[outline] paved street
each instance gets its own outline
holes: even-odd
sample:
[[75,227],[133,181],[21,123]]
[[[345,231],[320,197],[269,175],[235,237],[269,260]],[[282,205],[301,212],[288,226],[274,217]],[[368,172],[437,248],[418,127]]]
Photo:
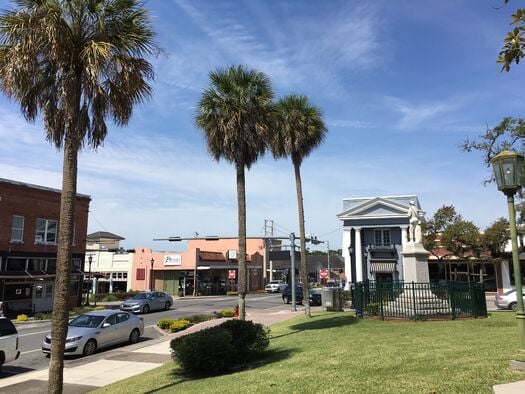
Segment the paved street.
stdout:
[[[219,296],[195,298],[191,297],[175,299],[173,308],[168,311],[153,312],[143,316],[145,323],[145,331],[141,341],[148,341],[164,335],[155,327],[157,321],[162,318],[177,318],[194,314],[209,313],[226,309],[232,309],[237,303],[238,297]],[[50,331],[51,325],[50,321],[17,326],[19,334],[21,355],[19,359],[4,366],[2,377],[11,376],[29,371],[48,367],[50,359],[41,352],[41,343],[43,338]],[[278,310],[289,309],[291,305],[283,305],[280,294],[262,294],[260,295],[249,295],[247,299],[247,310],[268,310],[273,309]],[[65,361],[65,365],[89,361],[91,357],[68,357]],[[114,349],[111,348],[98,353]],[[114,308],[119,307],[115,304]]]

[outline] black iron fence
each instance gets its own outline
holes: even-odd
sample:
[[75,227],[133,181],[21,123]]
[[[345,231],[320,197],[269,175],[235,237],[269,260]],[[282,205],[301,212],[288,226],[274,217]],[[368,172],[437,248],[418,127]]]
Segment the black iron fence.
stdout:
[[483,284],[470,282],[448,281],[433,281],[429,283],[417,283],[364,281],[353,284],[353,303],[358,317],[375,316],[382,318],[392,318],[422,320],[429,319],[453,319],[467,317],[487,317],[487,309],[484,288]]

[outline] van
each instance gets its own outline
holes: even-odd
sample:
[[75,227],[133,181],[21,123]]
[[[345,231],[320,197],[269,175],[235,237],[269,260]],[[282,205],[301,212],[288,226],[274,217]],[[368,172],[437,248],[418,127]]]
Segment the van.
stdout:
[[19,345],[19,339],[18,334],[16,328],[8,318],[4,317],[0,317],[0,373],[4,364],[16,360],[20,356]]

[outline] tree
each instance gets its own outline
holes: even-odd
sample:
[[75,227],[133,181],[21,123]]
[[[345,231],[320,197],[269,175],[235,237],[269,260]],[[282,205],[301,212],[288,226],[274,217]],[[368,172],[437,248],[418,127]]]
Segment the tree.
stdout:
[[[517,9],[515,13],[511,17],[512,19],[510,25],[514,27],[512,31],[508,32],[504,40],[504,45],[499,54],[498,63],[502,63],[502,71],[510,71],[510,67],[512,63],[519,64],[520,60],[525,56],[525,39],[524,35],[525,31],[525,9]],[[505,0],[504,3],[507,4],[510,0]]]
[[271,128],[271,120],[273,108],[273,92],[269,78],[263,73],[240,66],[232,66],[227,69],[219,69],[210,73],[210,86],[203,92],[197,107],[195,119],[196,126],[204,131],[209,152],[214,159],[218,161],[222,158],[235,165],[236,173],[238,216],[238,234],[239,248],[238,259],[239,283],[238,287],[239,295],[239,318],[245,320],[245,300],[247,289],[246,254],[246,207],[245,184],[245,168],[250,168],[265,151],[267,146],[266,142]]
[[492,223],[484,232],[482,239],[483,246],[488,252],[489,250],[491,258],[496,258],[500,257],[504,254],[504,250],[505,246],[510,239],[509,222],[504,218],[500,218]]
[[[301,280],[303,284],[303,300],[309,300],[307,270],[305,229],[301,174],[300,168],[303,161],[324,139],[327,130],[323,121],[320,109],[310,104],[308,97],[301,95],[288,95],[279,100],[276,106],[276,130],[271,136],[270,144],[274,157],[290,157],[294,167],[299,218],[301,259]],[[305,313],[307,317],[311,317],[309,303],[305,301]]]
[[157,50],[152,42],[154,34],[150,25],[149,15],[139,0],[16,0],[17,9],[3,11],[0,17],[0,88],[10,98],[20,103],[21,112],[28,121],[34,121],[42,112],[47,140],[57,148],[63,150],[63,173],[56,267],[55,292],[53,303],[52,342],[48,389],[49,393],[61,393],[63,388],[63,357],[67,332],[70,274],[79,150],[86,145],[95,149],[101,145],[107,133],[106,119],[110,117],[119,126],[126,125],[132,114],[133,107],[152,94],[148,81],[154,77],[152,67],[144,58]]
[[466,257],[466,253],[471,253],[478,257],[481,253],[482,242],[481,241],[481,236],[479,228],[472,222],[463,220],[459,220],[447,226],[445,230],[441,233],[440,244],[450,251],[453,255],[463,259]]

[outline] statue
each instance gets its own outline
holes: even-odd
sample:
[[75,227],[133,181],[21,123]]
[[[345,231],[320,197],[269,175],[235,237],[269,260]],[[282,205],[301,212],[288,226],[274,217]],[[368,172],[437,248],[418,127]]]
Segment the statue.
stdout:
[[407,213],[409,220],[410,225],[409,230],[409,242],[418,243],[422,243],[422,239],[421,222],[419,216],[419,212],[415,205],[415,201],[410,201],[410,206]]

